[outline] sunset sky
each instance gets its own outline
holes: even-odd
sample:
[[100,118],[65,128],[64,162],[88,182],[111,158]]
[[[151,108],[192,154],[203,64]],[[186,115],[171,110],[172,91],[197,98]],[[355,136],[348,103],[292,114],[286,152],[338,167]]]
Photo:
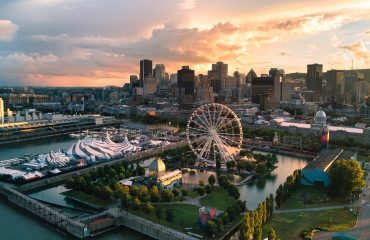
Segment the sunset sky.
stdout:
[[27,85],[50,86],[97,86],[116,85],[120,86],[129,80],[129,74],[138,74],[139,60],[146,58],[153,60],[153,64],[162,63],[166,65],[167,72],[173,73],[183,65],[189,65],[199,73],[205,73],[215,61],[228,62],[230,75],[235,69],[246,74],[253,67],[258,75],[267,72],[270,67],[284,68],[286,72],[305,72],[307,63],[324,63],[324,70],[333,69],[350,69],[353,61],[354,68],[370,68],[370,0],[341,0],[166,0],[0,0],[0,85],[19,86]]

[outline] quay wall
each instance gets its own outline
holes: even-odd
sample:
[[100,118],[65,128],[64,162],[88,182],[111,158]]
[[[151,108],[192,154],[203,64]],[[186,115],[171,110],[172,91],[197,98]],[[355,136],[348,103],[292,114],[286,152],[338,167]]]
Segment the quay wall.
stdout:
[[7,186],[2,185],[0,188],[0,193],[5,196],[6,196],[9,201],[30,212],[38,216],[48,222],[61,229],[78,238],[86,238],[89,234],[88,229],[85,225],[78,221],[73,220],[36,200],[33,199]]

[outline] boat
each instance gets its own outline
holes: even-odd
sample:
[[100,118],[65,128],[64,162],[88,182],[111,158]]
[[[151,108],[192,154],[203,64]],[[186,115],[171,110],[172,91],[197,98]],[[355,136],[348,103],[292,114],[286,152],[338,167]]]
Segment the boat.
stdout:
[[82,134],[78,133],[72,133],[68,135],[72,138],[78,138],[78,139],[82,137]]

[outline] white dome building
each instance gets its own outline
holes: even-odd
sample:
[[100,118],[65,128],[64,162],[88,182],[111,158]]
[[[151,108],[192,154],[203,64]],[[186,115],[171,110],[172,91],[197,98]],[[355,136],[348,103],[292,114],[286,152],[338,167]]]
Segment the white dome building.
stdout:
[[327,117],[325,112],[321,110],[317,112],[314,119],[315,121],[315,125],[322,127],[326,125],[326,121]]

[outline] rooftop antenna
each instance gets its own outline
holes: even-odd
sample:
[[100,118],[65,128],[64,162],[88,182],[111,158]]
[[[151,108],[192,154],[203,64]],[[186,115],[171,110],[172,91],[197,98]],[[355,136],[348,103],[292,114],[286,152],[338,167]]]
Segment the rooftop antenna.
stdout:
[[351,70],[353,70],[353,60],[352,58],[352,63]]

